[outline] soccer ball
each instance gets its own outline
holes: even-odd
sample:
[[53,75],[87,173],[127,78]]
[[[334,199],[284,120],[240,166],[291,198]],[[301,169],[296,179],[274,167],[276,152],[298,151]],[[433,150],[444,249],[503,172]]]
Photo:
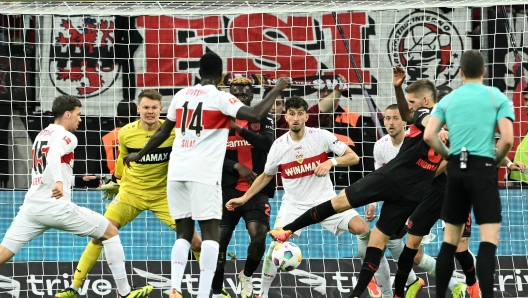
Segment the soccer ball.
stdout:
[[288,242],[280,243],[274,248],[272,254],[272,259],[277,268],[284,272],[292,271],[297,268],[300,264],[302,260],[302,256],[300,248],[296,244]]

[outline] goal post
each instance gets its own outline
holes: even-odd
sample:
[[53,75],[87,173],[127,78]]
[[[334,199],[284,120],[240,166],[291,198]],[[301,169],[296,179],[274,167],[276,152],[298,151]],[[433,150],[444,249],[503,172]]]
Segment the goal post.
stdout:
[[[480,1],[477,8],[473,1],[391,1],[321,1],[91,1],[5,2],[0,5],[0,234],[2,239],[23,200],[29,181],[31,145],[37,133],[51,121],[50,111],[53,99],[62,94],[78,96],[83,104],[83,122],[76,134],[80,142],[75,154],[75,174],[109,175],[107,163],[114,161],[103,153],[101,137],[114,128],[118,103],[137,102],[138,93],[147,88],[162,92],[164,113],[176,91],[199,82],[198,61],[205,52],[214,51],[223,59],[224,74],[220,87],[225,88],[233,78],[244,76],[253,81],[254,103],[260,101],[266,88],[271,88],[278,77],[291,77],[294,83],[287,96],[298,95],[306,99],[311,107],[317,104],[325,89],[340,91],[339,122],[333,123],[333,113],[317,114],[320,126],[346,139],[362,160],[358,166],[332,169],[331,178],[339,190],[374,170],[373,145],[384,132],[382,115],[387,106],[396,102],[392,84],[392,70],[398,64],[407,71],[405,86],[423,77],[434,81],[436,86],[446,85],[455,89],[461,86],[460,58],[465,49],[480,49],[487,58],[486,84],[497,87],[512,99],[515,111],[515,146],[509,156],[512,160],[528,129],[528,116],[524,96],[528,66],[528,5],[523,1]],[[356,238],[347,233],[336,236],[317,225],[307,228],[297,241],[305,259],[294,274],[283,273],[274,281],[271,292],[278,297],[347,297],[357,278],[360,268]],[[0,267],[0,297],[39,297],[53,294],[68,285],[88,239],[50,230],[24,247],[10,263]],[[528,297],[527,276],[528,192],[526,184],[505,179],[508,173],[503,167],[500,177],[503,217],[497,261],[496,290],[499,297]],[[152,284],[156,289],[150,297],[162,297],[170,287],[170,255],[176,234],[149,212],[145,212],[120,231],[130,272],[136,285]],[[232,295],[239,291],[236,274],[242,270],[250,238],[242,221],[236,228],[228,250],[233,261],[227,261],[225,286]],[[114,294],[113,280],[105,262],[98,262],[81,291],[89,297],[106,297]],[[105,204],[98,190],[75,189],[72,199],[78,204],[104,214]],[[193,261],[184,278],[184,295],[196,294],[199,266]],[[439,224],[432,229],[437,238],[423,247],[425,253],[436,257],[444,234]],[[270,199],[272,226],[280,206],[283,192],[279,184],[274,198]],[[426,281],[427,295],[434,297],[435,280],[418,271]],[[473,252],[478,252],[478,229],[474,225],[470,247]],[[260,287],[260,266],[255,275],[255,290]],[[506,4],[506,16],[502,11],[500,4]],[[364,208],[357,208],[362,216]]]

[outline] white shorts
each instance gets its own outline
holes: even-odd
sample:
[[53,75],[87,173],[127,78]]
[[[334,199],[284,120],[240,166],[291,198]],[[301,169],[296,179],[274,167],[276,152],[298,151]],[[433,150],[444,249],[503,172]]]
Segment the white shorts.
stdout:
[[[359,215],[357,211],[353,209],[351,209],[344,212],[336,214],[324,220],[320,223],[324,228],[332,233],[337,236],[344,232],[349,231],[348,226],[351,219]],[[283,201],[280,207],[274,226],[274,228],[282,227],[292,222],[306,212],[310,208],[303,208],[292,204],[287,201]],[[298,229],[300,230],[295,231],[292,236],[299,237],[303,229]]]
[[108,220],[98,213],[87,208],[80,207],[73,203],[60,204],[47,210],[46,213],[41,215],[31,214],[21,209],[16,216],[6,233],[2,242],[2,245],[7,248],[15,254],[22,248],[24,244],[36,238],[49,229],[55,229],[81,236],[87,236],[98,239],[104,235],[108,227]]
[[172,218],[176,220],[186,218],[191,218],[198,221],[203,220],[218,219],[222,219],[222,190],[220,185],[210,185],[192,181],[168,181],[167,188],[167,193],[169,205],[169,210]]

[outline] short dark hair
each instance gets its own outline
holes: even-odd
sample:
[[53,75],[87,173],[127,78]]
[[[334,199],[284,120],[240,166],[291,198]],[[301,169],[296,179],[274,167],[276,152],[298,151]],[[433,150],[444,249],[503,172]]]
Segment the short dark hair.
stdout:
[[308,104],[302,97],[298,96],[291,96],[285,103],[285,111],[287,111],[291,108],[295,109],[299,109],[301,108],[305,110],[303,111],[307,111],[308,109]]
[[221,77],[223,69],[223,63],[221,58],[214,52],[211,51],[204,54],[201,58],[199,62],[200,66],[200,75],[203,77]]
[[430,92],[432,95],[432,99],[435,104],[437,101],[437,92],[436,87],[433,82],[427,79],[421,79],[414,82],[410,85],[406,87],[405,92],[408,93],[416,93],[423,94],[426,92]]
[[450,87],[446,85],[442,85],[437,87],[437,91],[438,101],[439,101],[444,97],[453,91],[454,90]]
[[52,114],[55,120],[56,119],[61,118],[67,110],[68,111],[72,112],[77,107],[82,107],[82,105],[80,101],[77,97],[69,95],[61,95],[54,99],[52,107]]
[[460,62],[460,66],[466,78],[473,79],[480,78],[483,73],[485,65],[485,60],[484,56],[480,51],[476,50],[468,50],[462,54]]
[[136,103],[125,99],[120,102],[117,106],[117,112],[116,116],[119,117],[128,117],[135,116],[137,113],[137,107]]
[[162,101],[162,94],[156,90],[152,89],[145,89],[147,90],[143,90],[138,96],[138,104],[144,96],[152,100]]
[[398,110],[398,105],[396,104],[392,104],[388,106],[387,106],[385,110],[394,110],[394,109]]
[[238,78],[234,78],[230,83],[230,86],[248,86],[252,87],[253,85],[250,79],[249,79],[245,77],[236,77]]

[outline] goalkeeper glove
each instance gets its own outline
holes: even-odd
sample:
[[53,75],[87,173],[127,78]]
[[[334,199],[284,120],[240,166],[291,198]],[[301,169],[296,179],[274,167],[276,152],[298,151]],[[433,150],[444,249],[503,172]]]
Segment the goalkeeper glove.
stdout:
[[119,191],[120,186],[118,185],[120,184],[114,182],[110,182],[106,184],[96,189],[104,191],[104,193],[102,197],[103,200],[107,199],[109,200],[113,200]]

